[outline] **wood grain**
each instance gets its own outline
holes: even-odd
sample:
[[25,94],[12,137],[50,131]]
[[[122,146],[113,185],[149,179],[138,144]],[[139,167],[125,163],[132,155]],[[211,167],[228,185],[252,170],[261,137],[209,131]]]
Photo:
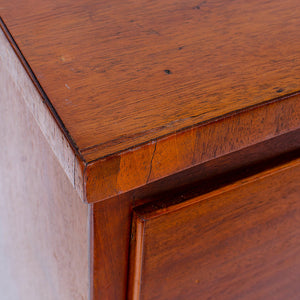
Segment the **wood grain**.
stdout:
[[[205,186],[210,190],[221,187],[220,186],[261,171],[268,167],[283,163],[293,159],[299,155],[300,143],[300,129],[257,144],[215,159],[211,160],[170,176],[154,182],[125,194],[128,197],[134,200],[134,207],[148,202],[157,200],[157,197],[166,199],[174,197],[183,190],[194,190],[196,185],[197,187],[201,181],[201,186]],[[196,189],[194,196],[202,192]]]
[[21,90],[18,84],[22,77],[13,77],[14,69],[7,70],[7,61],[3,61],[1,55],[0,66],[0,161],[0,298],[4,300],[88,300],[88,233],[87,220],[88,216],[87,205],[82,202],[56,154],[41,130],[35,117],[24,99],[29,89]]
[[52,1],[48,0],[10,1],[0,0],[1,16],[63,123],[79,152],[87,162],[121,151],[195,125],[277,97],[299,91],[300,57],[300,40],[299,36],[300,18],[297,0],[251,1],[173,1],[125,1],[115,0],[110,1],[78,0]]
[[106,199],[116,195],[121,194],[164,178],[216,158],[229,154],[275,137],[295,130],[300,127],[300,94],[277,100],[222,118],[194,127],[186,131],[176,133],[134,149],[96,161],[87,165],[85,176],[85,190],[87,201],[91,203]]
[[[259,172],[270,166],[286,163],[299,155],[300,143],[300,137],[299,132],[293,132],[278,137],[203,164],[187,171],[124,194],[107,200],[92,204],[91,217],[91,233],[90,238],[92,242],[90,267],[91,272],[91,299],[127,299],[127,284],[128,262],[130,238],[130,229],[132,221],[132,208],[155,201],[158,206],[158,199],[163,199],[163,202],[168,201],[188,199],[193,198],[200,193],[205,193]],[[184,189],[185,193],[181,194]]]
[[91,217],[91,233],[90,240],[92,241],[91,252],[92,259],[90,263],[91,277],[91,299],[98,299],[117,300],[126,299],[127,287],[128,256],[129,250],[130,232],[131,226],[132,198],[121,196],[110,200],[92,204]]
[[300,266],[299,254],[300,250],[300,233],[299,229],[300,206],[300,158],[296,160],[241,180],[225,187],[180,203],[170,206],[164,201],[162,206],[149,204],[135,209],[132,232],[133,236],[131,248],[131,267],[129,287],[129,299],[278,299],[298,299],[300,294],[298,281]]
[[[41,117],[39,107],[47,105],[64,134],[64,138],[51,118],[51,130],[42,132],[48,140],[59,135],[62,146],[56,155],[62,155],[60,161],[73,185],[90,202],[90,261],[91,299],[125,299],[127,294],[127,277],[132,208],[148,201],[152,195],[175,187],[180,174],[189,174],[184,184],[203,179],[205,171],[211,176],[256,162],[270,157],[271,153],[256,154],[264,148],[254,148],[254,157],[229,165],[233,160],[243,157],[240,152],[251,154],[250,148],[281,136],[285,144],[291,140],[285,136],[292,132],[299,139],[300,117],[300,83],[300,45],[299,32],[300,18],[297,0],[251,1],[205,1],[201,2],[168,0],[164,1],[100,1],[0,0],[1,27],[42,96],[31,99],[32,114]],[[30,298],[85,299],[87,282],[83,274],[86,270],[86,262],[83,258],[87,242],[84,238],[86,210],[78,212],[80,206],[69,190],[70,184],[59,172],[60,166],[54,163],[44,164],[53,158],[45,146],[45,150],[30,159],[29,172],[35,164],[43,176],[37,180],[26,178],[36,192],[32,198],[32,211],[25,210],[24,217],[17,220],[21,225],[6,231],[16,235],[14,228],[21,228],[25,233],[16,244],[26,244],[24,248],[30,257],[18,255],[20,247],[9,253],[28,270],[32,270],[33,255],[30,248],[36,242],[28,234],[31,224],[39,238],[37,244],[46,254],[39,258],[35,278],[21,281],[22,275],[13,276],[21,284],[19,290]],[[2,160],[4,172],[12,162],[19,159],[20,151],[2,152],[12,158]],[[9,224],[15,218],[10,213],[22,213],[11,208],[12,200],[1,222]],[[32,217],[41,207],[45,221],[39,229]],[[24,143],[24,149],[35,149],[35,140],[23,136],[18,141]],[[6,119],[4,110],[4,119],[11,127],[7,131],[21,130],[15,120]],[[274,150],[273,155],[292,150],[296,142]],[[57,206],[42,202],[36,197],[44,192]],[[12,141],[5,135],[0,137],[5,146],[17,145],[12,134]],[[4,194],[23,204],[22,197],[16,196],[11,189]],[[51,254],[62,250],[66,252],[55,261]],[[18,85],[32,90],[22,76]],[[52,241],[53,247],[47,247],[42,231]],[[45,283],[44,294],[38,295],[33,292]],[[17,81],[8,75],[4,82]],[[31,121],[23,127],[30,131]],[[21,186],[22,179],[19,174],[16,178]],[[49,182],[43,172],[51,174]],[[164,179],[170,182],[163,187]],[[58,222],[53,224],[53,215]],[[63,211],[70,206],[67,214]],[[289,224],[294,225],[292,218]]]

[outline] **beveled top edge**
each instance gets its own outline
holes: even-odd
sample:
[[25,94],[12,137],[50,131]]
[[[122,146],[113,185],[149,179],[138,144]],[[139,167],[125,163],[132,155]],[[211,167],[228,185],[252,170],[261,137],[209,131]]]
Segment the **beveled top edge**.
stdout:
[[83,162],[92,162],[98,159],[114,155],[201,124],[275,98],[279,95],[294,93],[299,90],[298,80],[299,65],[298,13],[296,0],[280,1],[205,1],[198,10],[192,1],[180,2],[172,0],[129,3],[116,0],[110,2],[89,0],[69,1],[17,1],[1,2],[1,14],[19,47],[14,47],[35,84],[74,150]]
[[193,127],[184,131],[180,131],[168,136],[115,155],[88,163],[84,176],[86,200],[90,203],[101,201],[122,194],[203,163],[268,140],[300,128],[300,92],[289,96],[279,98],[251,108],[247,110],[243,110],[208,123]]

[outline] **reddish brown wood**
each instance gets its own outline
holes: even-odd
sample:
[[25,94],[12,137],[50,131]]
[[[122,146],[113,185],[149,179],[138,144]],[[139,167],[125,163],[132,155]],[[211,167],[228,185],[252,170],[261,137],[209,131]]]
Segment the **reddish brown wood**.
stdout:
[[[0,0],[1,26],[40,92],[80,159],[80,170],[75,173],[76,156],[61,156],[71,171],[74,186],[84,187],[87,202],[94,203],[90,206],[91,282],[91,299],[126,299],[128,256],[132,207],[151,200],[150,196],[173,188],[200,180],[207,183],[206,175],[213,176],[231,171],[298,147],[296,143],[265,153],[257,145],[282,136],[284,144],[290,140],[286,135],[293,132],[299,139],[300,117],[299,75],[300,67],[299,11],[297,0],[251,1],[208,1],[198,4],[191,1],[152,1],[144,0],[135,2],[82,0],[76,1],[41,0],[11,1]],[[180,176],[186,174],[184,180],[180,182]],[[21,93],[26,94],[26,84]],[[243,157],[252,154],[254,158]]]
[[32,0],[28,1],[0,0],[1,16],[72,138],[85,160],[89,161],[124,150],[199,123],[284,95],[299,91],[300,53],[300,41],[299,36],[300,18],[297,0],[251,1],[209,1],[198,3],[194,1],[146,1],[131,2],[116,0],[109,1],[79,0],[50,1]]
[[164,201],[161,207],[152,204],[136,208],[133,221],[131,253],[131,267],[129,287],[129,299],[231,299],[235,298],[250,299],[298,299],[300,292],[299,280],[300,272],[300,229],[299,225],[300,207],[300,158],[296,160],[241,180],[225,187],[169,207]]
[[91,233],[90,238],[92,242],[91,249],[91,288],[91,299],[102,299],[113,300],[126,299],[127,287],[128,252],[130,235],[132,203],[130,198],[115,197],[109,201],[105,201],[93,204],[91,212]]
[[264,141],[296,129],[300,127],[300,95],[286,98],[276,101],[217,120],[182,132],[177,133],[135,149],[102,159],[88,165],[86,171],[85,184],[87,202],[96,202],[146,185],[150,183],[200,164]]
[[220,176],[223,177],[223,174],[229,174],[228,180],[232,180],[233,174],[237,177],[244,176],[239,174],[255,168],[254,172],[258,172],[265,168],[266,163],[270,162],[272,165],[275,158],[276,162],[278,157],[278,164],[283,163],[286,159],[289,160],[296,156],[300,148],[300,129],[257,144],[215,159],[209,161],[162,179],[149,184],[126,194],[130,197],[136,200],[136,206],[141,204],[140,198],[148,202],[151,198],[155,199],[162,194],[165,196],[172,194],[177,190],[180,192],[184,188],[190,189],[192,187],[200,181],[204,181],[209,182],[215,178]]
[[[129,231],[131,224],[131,216],[132,206],[138,206],[146,202],[154,201],[160,198],[174,200],[179,194],[182,201],[182,189],[195,192],[185,193],[185,199],[189,197],[193,197],[200,192],[195,186],[205,186],[206,190],[213,190],[222,185],[230,183],[235,178],[242,178],[258,172],[268,164],[274,165],[274,158],[277,164],[289,160],[296,155],[300,145],[300,137],[299,132],[294,132],[272,139],[268,141],[242,150],[212,161],[203,164],[195,168],[146,186],[146,187],[136,190],[108,200],[93,204],[91,240],[93,243],[91,250],[92,262],[91,260],[92,280],[92,293],[95,299],[100,299],[105,296],[108,299],[126,299],[128,263],[127,261],[130,236]],[[192,187],[184,185],[194,183]],[[281,154],[278,158],[273,156]],[[285,152],[295,150],[289,153]],[[176,188],[181,187],[179,191]],[[117,237],[112,239],[113,235]]]

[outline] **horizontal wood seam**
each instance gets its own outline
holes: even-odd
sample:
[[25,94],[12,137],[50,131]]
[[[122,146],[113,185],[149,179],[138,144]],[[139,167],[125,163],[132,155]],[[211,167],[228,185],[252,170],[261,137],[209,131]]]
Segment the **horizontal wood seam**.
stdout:
[[[0,26],[19,59],[24,67],[29,76],[39,92],[43,100],[46,104],[49,110],[58,124],[76,154],[84,164],[90,164],[102,159],[122,153],[128,151],[133,151],[137,148],[147,144],[159,141],[160,139],[164,139],[175,134],[181,133],[189,130],[216,122],[224,119],[229,118],[237,114],[253,110],[266,105],[289,98],[300,94],[300,91],[270,99],[263,102],[239,109],[217,117],[204,121],[198,123],[191,126],[184,127],[179,130],[163,135],[142,143],[137,144],[131,147],[123,149],[119,151],[103,156],[97,158],[89,161],[86,161],[84,157],[85,153],[96,149],[104,146],[109,143],[113,142],[117,143],[121,138],[111,141],[107,143],[101,143],[88,147],[80,149],[75,142],[65,126],[62,120],[57,113],[50,100],[43,89],[31,68],[29,64],[22,53],[13,37],[5,24],[3,20],[0,15]],[[125,139],[129,139],[133,136],[129,136]],[[143,132],[139,133],[142,137]]]
[[246,185],[253,183],[258,180],[260,180],[267,177],[284,171],[294,167],[298,167],[300,164],[300,158],[291,161],[287,163],[277,166],[271,168],[254,175],[244,178],[225,186],[213,191],[200,195],[177,204],[171,205],[173,209],[164,208],[155,210],[155,214],[153,216],[151,213],[144,215],[146,214],[141,213],[137,210],[134,212],[138,217],[140,219],[144,222],[155,219],[163,215],[177,211],[181,209],[192,205],[198,202],[203,201],[216,196],[220,195],[224,193],[229,192]]
[[[270,99],[263,102],[246,107],[239,109],[211,119],[194,124],[192,126],[188,126],[170,133],[158,137],[142,143],[137,144],[131,147],[106,155],[100,157],[86,162],[89,164],[94,163],[99,160],[103,159],[129,151],[134,151],[135,149],[150,143],[158,143],[161,139],[165,139],[175,134],[183,133],[193,129],[208,125],[234,116],[242,113],[249,112],[256,109],[269,105],[278,101],[282,101],[295,96],[300,95],[300,91],[297,91],[290,94],[283,95],[276,98]],[[80,151],[84,156],[84,152],[88,152],[89,150],[93,150],[99,147],[102,147],[109,143],[114,142],[118,143],[116,142],[120,139],[116,139],[107,143],[101,143],[93,146],[80,149]],[[130,138],[131,136],[125,137]],[[122,139],[124,138],[119,138]]]

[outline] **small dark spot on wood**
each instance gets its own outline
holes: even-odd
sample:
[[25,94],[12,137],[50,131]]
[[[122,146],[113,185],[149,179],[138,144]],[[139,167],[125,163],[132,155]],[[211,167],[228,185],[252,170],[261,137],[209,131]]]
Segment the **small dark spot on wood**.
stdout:
[[128,22],[135,22],[135,20],[131,20]]
[[178,47],[178,50],[182,50],[184,47],[185,46],[182,46]]
[[284,89],[280,88],[275,92],[280,93],[284,91]]
[[163,71],[167,74],[171,74],[172,72],[168,69],[167,69]]
[[206,1],[204,1],[199,4],[193,7],[194,10],[200,10],[202,5],[206,3]]

